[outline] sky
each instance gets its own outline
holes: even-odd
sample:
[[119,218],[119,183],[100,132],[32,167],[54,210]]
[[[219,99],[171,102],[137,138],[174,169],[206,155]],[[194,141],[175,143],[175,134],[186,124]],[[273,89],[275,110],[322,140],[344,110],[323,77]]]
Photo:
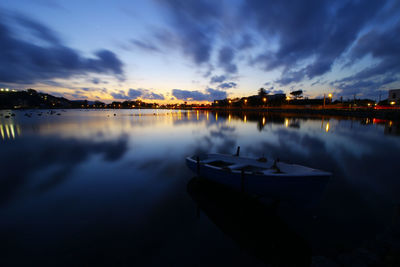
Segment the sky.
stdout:
[[200,102],[253,95],[262,87],[272,94],[303,90],[305,97],[314,98],[333,93],[334,98],[387,98],[387,90],[400,88],[400,0],[310,0],[306,1],[282,0],[118,0],[111,1],[99,0],[1,0],[0,8],[0,87],[20,89],[33,88],[43,92],[72,99],[100,100],[106,102],[140,99],[157,103]]

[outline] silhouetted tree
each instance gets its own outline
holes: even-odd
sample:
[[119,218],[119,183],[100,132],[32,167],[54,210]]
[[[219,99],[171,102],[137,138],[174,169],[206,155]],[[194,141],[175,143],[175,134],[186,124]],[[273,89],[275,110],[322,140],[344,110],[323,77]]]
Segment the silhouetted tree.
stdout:
[[302,98],[303,91],[301,90],[296,90],[298,91],[294,91],[290,93],[295,99]]
[[258,91],[258,95],[261,97],[262,97],[266,95],[267,95],[267,93],[265,89],[264,88],[260,88]]

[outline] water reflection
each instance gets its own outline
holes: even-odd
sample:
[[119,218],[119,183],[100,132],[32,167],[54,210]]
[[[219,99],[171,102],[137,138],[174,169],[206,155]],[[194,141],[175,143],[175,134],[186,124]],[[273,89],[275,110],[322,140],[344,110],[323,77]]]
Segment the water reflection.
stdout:
[[[121,135],[121,138],[110,141],[100,141],[68,139],[48,138],[37,137],[28,139],[22,139],[17,143],[8,143],[3,145],[0,155],[0,163],[2,175],[0,182],[0,206],[19,195],[23,191],[22,197],[25,194],[40,191],[47,191],[58,185],[62,184],[74,171],[79,165],[86,162],[93,156],[101,156],[101,161],[110,162],[114,162],[120,160],[127,150],[127,138]],[[21,157],[21,152],[29,156]]]
[[384,133],[388,135],[400,136],[400,125],[399,121],[387,121],[385,124],[385,126]]
[[[10,263],[36,248],[37,258],[46,257],[46,251],[53,247],[56,263],[59,257],[65,259],[68,253],[53,244],[63,243],[66,236],[71,236],[68,240],[70,250],[79,249],[85,254],[87,246],[102,251],[111,264],[119,249],[110,249],[111,244],[118,244],[126,254],[134,247],[138,249],[135,256],[141,264],[162,253],[158,266],[165,260],[172,266],[200,265],[202,259],[205,266],[217,262],[221,265],[250,265],[248,256],[238,253],[238,246],[220,232],[205,216],[199,221],[191,221],[193,202],[186,193],[187,179],[191,174],[184,164],[185,156],[201,153],[233,153],[239,144],[244,156],[259,157],[263,155],[332,172],[333,176],[329,182],[316,210],[318,217],[314,224],[301,223],[297,216],[292,218],[293,212],[276,215],[267,208],[266,215],[251,221],[270,219],[286,239],[299,235],[312,249],[313,255],[322,255],[359,247],[360,243],[373,238],[383,230],[391,220],[393,205],[400,203],[397,161],[400,144],[398,121],[318,116],[248,112],[153,110],[68,110],[57,115],[47,111],[35,110],[24,116],[25,111],[15,111],[15,116],[6,118],[7,111],[1,111],[0,125],[0,235],[8,237],[4,243],[8,251],[0,251],[0,260],[5,253]],[[258,240],[254,233],[248,233],[248,241],[239,234],[227,221],[227,217],[242,221],[245,217],[229,213],[234,209],[216,195],[218,214],[210,216],[211,220],[231,235],[251,250],[250,240]],[[269,233],[279,246],[271,249],[268,239],[266,246],[278,254],[282,244],[277,241],[273,233]],[[86,248],[76,237],[89,232]],[[280,261],[266,251],[267,260]],[[94,237],[101,239],[103,234],[105,242],[97,244]],[[188,259],[183,259],[178,251],[185,251]],[[284,218],[286,229],[277,219]],[[222,247],[225,253],[214,253]],[[193,196],[202,204],[203,198]],[[247,214],[250,219],[257,215]],[[196,242],[201,239],[201,246]]]
[[307,242],[288,227],[282,219],[278,216],[277,209],[278,202],[271,203],[267,205],[256,199],[236,192],[219,185],[200,178],[192,178],[187,185],[187,191],[198,206],[217,227],[223,232],[232,238],[240,247],[259,258],[266,264],[274,266],[309,266],[311,263],[311,249]]
[[[81,122],[73,119],[74,115],[82,116],[82,111],[66,111],[56,114],[61,116],[55,116],[56,112],[40,111],[30,112],[28,117],[24,117],[22,112],[16,112],[17,116],[6,119],[5,117],[7,113],[3,112],[0,118],[0,135],[2,140],[12,140],[20,136],[24,131],[24,134],[32,132],[41,132],[45,134],[58,134],[61,132],[66,135],[79,132],[83,133],[90,132],[89,136],[93,134],[92,129],[106,128],[108,131],[117,133],[123,128],[126,133],[133,123],[143,123],[143,119],[147,118],[145,124],[151,121],[166,126],[173,124],[191,122],[197,122],[202,123],[203,121],[218,122],[221,118],[224,122],[231,123],[246,122],[256,123],[256,127],[259,131],[263,131],[267,126],[274,125],[282,125],[288,128],[299,129],[305,124],[310,124],[311,121],[320,122],[321,130],[327,133],[333,130],[338,122],[345,121],[351,121],[350,128],[355,127],[355,124],[367,126],[374,125],[380,128],[386,135],[400,136],[400,125],[398,121],[369,118],[348,120],[345,118],[335,117],[335,123],[331,122],[332,117],[317,115],[310,116],[304,115],[298,115],[282,113],[255,112],[209,111],[198,110],[194,111],[170,110],[119,110],[116,115],[115,110],[101,110],[93,117],[93,111],[85,111],[86,115],[92,119],[85,123],[90,123],[83,132]],[[119,129],[114,129],[116,122]],[[103,116],[107,117],[110,120],[105,120]],[[36,117],[31,115],[41,115]],[[344,124],[339,127],[343,128]]]
[[1,123],[0,124],[0,134],[3,141],[8,140],[12,140],[20,136],[21,134],[21,129],[20,125],[16,124],[16,126],[12,120],[11,122]]

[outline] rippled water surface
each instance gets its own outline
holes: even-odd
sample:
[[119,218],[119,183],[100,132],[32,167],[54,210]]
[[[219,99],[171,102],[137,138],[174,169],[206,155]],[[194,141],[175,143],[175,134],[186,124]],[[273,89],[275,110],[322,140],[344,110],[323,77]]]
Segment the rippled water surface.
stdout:
[[[53,115],[47,110],[23,111],[3,111],[0,117],[0,265],[61,266],[81,265],[136,266],[261,266],[265,263],[279,265],[290,259],[306,265],[314,255],[332,255],[357,248],[393,226],[400,201],[399,159],[400,133],[398,122],[373,119],[350,119],[326,117],[308,117],[285,114],[227,113],[204,111],[150,110],[76,110],[56,111]],[[244,198],[239,194],[200,179],[193,179],[194,175],[185,166],[185,157],[202,152],[234,153],[239,145],[242,155],[255,157],[266,156],[325,170],[334,173],[315,208],[306,211],[292,205],[264,197],[267,201]]]

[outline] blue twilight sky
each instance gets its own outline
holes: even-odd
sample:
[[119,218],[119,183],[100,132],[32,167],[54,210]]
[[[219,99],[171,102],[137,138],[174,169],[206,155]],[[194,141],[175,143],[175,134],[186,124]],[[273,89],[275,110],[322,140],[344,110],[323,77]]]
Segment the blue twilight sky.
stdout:
[[255,94],[261,86],[271,93],[288,92],[301,89],[310,97],[316,97],[333,92],[335,97],[353,98],[354,94],[359,98],[386,98],[388,89],[400,87],[400,0],[340,0],[336,1],[318,0],[299,1],[291,0],[195,0],[116,0],[112,1],[98,0],[77,1],[47,0],[2,0],[0,4],[0,86],[20,89],[31,88],[72,99],[82,99],[110,101],[141,98],[158,102],[202,101]]

